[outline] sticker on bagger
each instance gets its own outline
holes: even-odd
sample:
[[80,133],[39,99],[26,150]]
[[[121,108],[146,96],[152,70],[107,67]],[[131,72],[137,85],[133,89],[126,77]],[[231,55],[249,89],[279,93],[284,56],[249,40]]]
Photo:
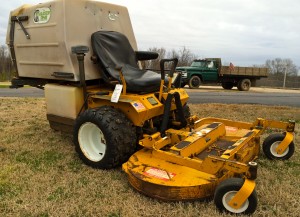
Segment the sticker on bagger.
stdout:
[[150,168],[144,172],[144,174],[149,176],[157,178],[163,180],[167,181],[171,179],[175,176],[177,175],[175,173],[171,173],[164,170],[161,170],[157,168],[152,168],[154,167]]
[[111,21],[113,21],[117,20],[119,16],[119,12],[110,12],[110,10],[108,16]]
[[123,87],[124,86],[120,84],[116,84],[114,91],[111,98],[111,102],[116,103],[119,101],[119,98],[121,94]]
[[46,8],[46,7],[44,8],[38,8],[34,11],[34,15],[33,19],[34,23],[39,23],[39,24],[43,23],[47,23],[49,20],[51,15],[51,11],[50,8]]
[[147,109],[145,107],[142,103],[138,102],[133,102],[132,104],[137,111]]

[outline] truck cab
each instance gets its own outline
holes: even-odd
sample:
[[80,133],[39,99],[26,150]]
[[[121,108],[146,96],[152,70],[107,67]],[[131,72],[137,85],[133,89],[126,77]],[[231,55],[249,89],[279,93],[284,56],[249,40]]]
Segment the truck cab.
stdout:
[[194,89],[199,87],[201,83],[212,82],[218,80],[218,74],[220,66],[219,61],[216,59],[196,59],[198,60],[194,60],[190,66],[178,67],[176,69],[177,71],[181,71],[182,73],[182,87],[188,84],[190,88]]

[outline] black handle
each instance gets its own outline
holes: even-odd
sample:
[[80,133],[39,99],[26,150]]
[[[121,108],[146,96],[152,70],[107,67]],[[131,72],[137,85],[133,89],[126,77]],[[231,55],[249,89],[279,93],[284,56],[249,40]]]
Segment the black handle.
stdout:
[[12,16],[11,19],[12,22],[18,22],[25,35],[27,39],[30,39],[30,36],[26,29],[24,27],[22,23],[22,21],[26,21],[28,20],[28,16]]
[[165,78],[165,68],[164,70],[165,63],[169,62],[173,62],[173,64],[170,71],[170,77],[173,77],[173,75],[175,71],[176,67],[178,63],[178,59],[176,58],[172,58],[174,59],[162,59],[160,62],[161,76],[161,80],[164,80]]
[[145,51],[135,51],[136,58],[138,61],[142,61],[149,60],[157,59],[159,55],[157,52]]
[[80,46],[75,46],[71,47],[71,52],[75,54],[84,54],[89,52],[89,47],[82,45],[78,45]]
[[27,21],[29,17],[27,16],[12,16],[11,19],[11,21],[19,21],[17,22],[22,21]]
[[63,72],[54,72],[51,76],[58,78],[73,79],[74,78],[74,74],[73,73]]

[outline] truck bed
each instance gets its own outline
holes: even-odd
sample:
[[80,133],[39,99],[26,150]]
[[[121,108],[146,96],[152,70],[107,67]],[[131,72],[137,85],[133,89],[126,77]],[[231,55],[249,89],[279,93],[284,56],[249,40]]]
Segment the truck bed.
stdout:
[[245,76],[262,77],[267,77],[268,75],[268,68],[264,68],[248,67],[241,67],[235,66],[233,70],[230,66],[222,66],[221,70],[220,71],[220,76],[232,75]]

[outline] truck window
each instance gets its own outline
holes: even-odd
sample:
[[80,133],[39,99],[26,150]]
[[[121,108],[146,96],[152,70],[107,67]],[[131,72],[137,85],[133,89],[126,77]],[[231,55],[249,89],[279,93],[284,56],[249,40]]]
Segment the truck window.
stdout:
[[199,61],[194,61],[196,62],[192,62],[191,66],[194,67],[205,67],[205,62]]
[[208,64],[208,68],[214,68],[214,62],[212,61],[211,60]]

